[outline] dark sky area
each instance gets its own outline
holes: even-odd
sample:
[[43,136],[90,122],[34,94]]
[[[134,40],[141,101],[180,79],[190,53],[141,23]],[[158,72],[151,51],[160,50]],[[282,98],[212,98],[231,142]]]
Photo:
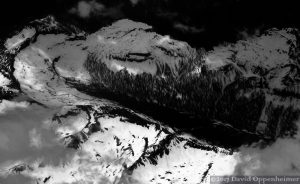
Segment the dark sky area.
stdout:
[[[56,16],[59,20],[69,22],[76,25],[89,32],[93,32],[104,26],[122,18],[129,18],[138,21],[144,22],[154,26],[155,30],[160,33],[169,35],[174,38],[187,41],[193,46],[210,48],[223,42],[232,42],[236,40],[252,34],[258,33],[266,29],[274,27],[280,28],[285,27],[299,27],[300,19],[300,12],[298,9],[297,1],[287,0],[276,1],[268,0],[166,0],[21,0],[9,0],[1,2],[1,12],[0,10],[1,32],[2,36],[10,32],[14,27],[23,23],[37,18],[41,18],[49,14]],[[78,10],[80,1],[84,5],[89,5],[92,13],[83,17]]]

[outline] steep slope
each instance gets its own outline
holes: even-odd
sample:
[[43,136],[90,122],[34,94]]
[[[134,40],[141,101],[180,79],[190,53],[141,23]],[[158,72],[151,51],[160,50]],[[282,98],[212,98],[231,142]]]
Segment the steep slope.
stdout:
[[[167,36],[162,36],[152,31],[152,26],[127,20],[121,20],[88,36],[75,28],[57,23],[51,16],[41,20],[35,21],[5,42],[2,56],[2,81],[9,79],[16,90],[20,90],[41,103],[49,105],[77,105],[88,104],[95,100],[103,103],[110,103],[114,101],[148,114],[159,120],[171,123],[175,126],[186,129],[200,127],[207,123],[217,125],[229,125],[236,129],[270,139],[287,134],[293,134],[296,127],[292,124],[299,116],[299,33],[296,29],[270,30],[261,36],[226,46],[221,46],[212,51],[205,53],[198,53],[186,43],[171,39]],[[165,119],[162,114],[175,114],[181,118]],[[185,127],[181,127],[180,122],[184,119],[190,119]],[[1,87],[3,95],[7,88]],[[2,85],[8,86],[7,82]]]
[[265,135],[273,138],[288,134],[292,135],[296,128],[294,123],[299,117],[299,34],[298,30],[292,29],[287,29],[281,30],[273,29],[258,37],[253,38],[246,41],[240,41],[236,44],[217,48],[213,51],[209,52],[205,58],[206,65],[209,71],[213,71],[219,73],[223,70],[227,73],[227,76],[221,76],[224,85],[222,97],[217,101],[216,106],[215,117],[223,122],[227,122],[240,129],[245,129]]
[[44,163],[43,159],[39,159],[34,162],[22,161],[11,162],[7,167],[8,169],[7,175],[20,174],[34,179],[39,183],[72,183],[76,182],[81,183],[97,182],[110,183],[137,183],[141,184],[154,183],[209,183],[209,175],[231,174],[234,170],[234,166],[237,162],[235,158],[236,154],[224,149],[213,146],[184,134],[179,134],[172,129],[152,120],[147,117],[123,108],[107,106],[67,106],[62,108],[61,112],[54,114],[53,118],[49,119],[45,125],[55,131],[58,139],[69,149],[76,149],[75,154],[69,155],[67,160],[64,160],[62,164],[56,166]]
[[[299,116],[299,51],[299,33],[296,29],[270,30],[261,36],[227,46],[222,46],[207,53],[198,54],[184,42],[179,42],[152,32],[150,26],[122,20],[90,36],[89,40],[99,40],[91,54],[86,61],[85,66],[92,78],[93,86],[98,86],[97,93],[104,96],[111,97],[111,93],[117,96],[122,96],[118,100],[128,104],[135,102],[142,102],[167,109],[174,110],[188,117],[196,117],[199,124],[209,120],[214,120],[248,132],[258,134],[271,139],[287,134],[293,134],[296,128],[293,124]],[[192,121],[191,127],[197,126],[197,122]],[[145,111],[151,111],[150,107]]]
[[[114,101],[148,114],[160,120],[185,129],[200,127],[208,122],[217,126],[226,124],[250,134],[272,139],[285,134],[293,134],[295,128],[293,124],[299,115],[299,61],[299,33],[296,29],[270,30],[261,36],[226,46],[221,46],[212,51],[205,53],[198,53],[186,43],[171,39],[167,36],[162,36],[152,31],[152,26],[127,20],[121,20],[88,36],[74,28],[62,25],[50,17],[42,20],[33,22],[16,35],[6,41],[2,56],[3,76],[12,80],[17,90],[19,82],[21,90],[40,103],[50,105],[77,105],[88,104],[95,100],[105,104]],[[162,114],[175,114],[181,118],[165,119]],[[185,127],[181,127],[180,122],[184,119],[190,119]]]
[[[75,149],[76,153],[61,166],[44,166],[41,162],[29,163],[25,162],[15,166],[10,164],[8,173],[21,173],[37,180],[41,183],[66,183],[103,181],[109,183],[206,183],[210,175],[232,174],[236,162],[235,158],[236,154],[222,147],[234,147],[246,142],[261,139],[275,139],[280,136],[293,135],[296,129],[295,122],[299,117],[299,33],[296,29],[271,30],[260,36],[228,45],[218,47],[208,52],[198,52],[187,44],[155,33],[149,25],[128,20],[121,20],[90,35],[86,34],[71,26],[65,26],[55,21],[52,16],[41,20],[34,21],[4,42],[0,49],[0,91],[1,99],[10,99],[21,94],[26,95],[43,106],[62,108],[61,112],[48,121],[48,126],[55,130],[58,139],[69,149]],[[65,181],[59,180],[63,174]]]

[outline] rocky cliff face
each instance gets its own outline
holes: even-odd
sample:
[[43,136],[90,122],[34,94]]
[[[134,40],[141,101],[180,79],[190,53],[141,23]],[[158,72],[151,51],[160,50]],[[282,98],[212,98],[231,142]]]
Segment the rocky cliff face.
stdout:
[[[21,93],[25,94],[35,101],[46,106],[62,108],[61,112],[54,115],[49,122],[59,138],[70,149],[83,150],[88,161],[84,166],[81,161],[82,155],[77,155],[72,158],[71,165],[58,173],[42,172],[45,168],[38,165],[22,166],[20,172],[46,183],[55,183],[60,174],[65,174],[73,178],[67,181],[75,182],[74,178],[81,178],[83,174],[77,171],[93,165],[100,178],[107,178],[108,182],[147,183],[205,183],[210,174],[224,174],[219,170],[228,170],[228,174],[233,170],[234,154],[222,147],[233,147],[245,142],[245,138],[254,140],[261,139],[273,139],[285,135],[293,135],[296,129],[295,122],[299,117],[299,33],[296,29],[271,30],[260,36],[230,45],[218,47],[208,52],[197,51],[184,42],[178,41],[155,33],[149,25],[128,20],[121,20],[90,35],[84,33],[73,27],[60,24],[51,17],[34,21],[5,41],[1,47],[0,84],[1,99],[9,99]],[[212,131],[219,134],[220,138],[207,134]],[[237,138],[241,141],[228,143]],[[186,133],[194,135],[189,137]]]

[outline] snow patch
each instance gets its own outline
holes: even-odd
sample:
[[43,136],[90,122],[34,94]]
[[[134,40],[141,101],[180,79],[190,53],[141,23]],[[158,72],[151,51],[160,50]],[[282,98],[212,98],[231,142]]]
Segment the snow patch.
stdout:
[[7,39],[4,45],[5,45],[5,46],[8,51],[12,51],[14,49],[18,48],[23,42],[32,37],[36,34],[36,30],[32,28],[25,28],[27,29],[23,29],[20,33],[16,35],[11,38]]
[[7,78],[1,73],[0,74],[0,87],[4,87],[10,84],[11,81]]

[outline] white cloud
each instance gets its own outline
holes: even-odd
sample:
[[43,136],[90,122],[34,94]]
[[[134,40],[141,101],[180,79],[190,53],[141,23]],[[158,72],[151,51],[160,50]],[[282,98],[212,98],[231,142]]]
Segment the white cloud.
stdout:
[[133,4],[131,5],[135,5],[139,3],[141,1],[139,0],[131,0],[129,1]]
[[92,1],[79,1],[77,5],[68,11],[73,14],[77,14],[79,17],[84,18],[88,18],[92,15],[94,14],[95,15],[100,14],[105,8],[105,6],[103,4],[99,3],[94,0]]
[[36,130],[38,129],[34,128],[29,132],[30,144],[30,146],[38,148],[41,148],[42,146],[42,141],[41,134]]
[[27,102],[17,102],[5,100],[2,100],[2,103],[0,100],[0,115],[3,114],[4,114],[8,111],[16,109],[16,108],[25,109],[29,106],[29,103]]
[[7,149],[8,147],[9,139],[7,135],[5,134],[0,130],[0,150],[3,149]]
[[[74,151],[70,149],[65,149],[61,142],[59,142],[57,136],[54,131],[45,125],[44,122],[53,117],[53,114],[58,110],[43,107],[36,104],[30,104],[27,102],[18,102],[4,101],[0,105],[1,109],[0,120],[0,151],[1,155],[0,160],[0,170],[4,169],[1,165],[5,164],[14,165],[20,162],[30,162],[41,159],[45,164],[50,163],[54,165],[58,164],[63,160],[68,161],[68,156],[73,154]],[[2,179],[0,172],[0,180]]]
[[236,174],[249,175],[300,175],[300,155],[299,157],[300,149],[300,130],[298,130],[298,134],[292,138],[280,138],[274,143],[264,148],[260,148],[260,144],[253,145],[249,147],[244,146],[240,148],[240,152],[239,163],[236,168]]
[[185,33],[190,33],[195,34],[200,33],[205,31],[205,28],[201,27],[203,28],[198,28],[194,26],[190,26],[179,22],[175,23],[174,23],[173,27],[178,30]]

